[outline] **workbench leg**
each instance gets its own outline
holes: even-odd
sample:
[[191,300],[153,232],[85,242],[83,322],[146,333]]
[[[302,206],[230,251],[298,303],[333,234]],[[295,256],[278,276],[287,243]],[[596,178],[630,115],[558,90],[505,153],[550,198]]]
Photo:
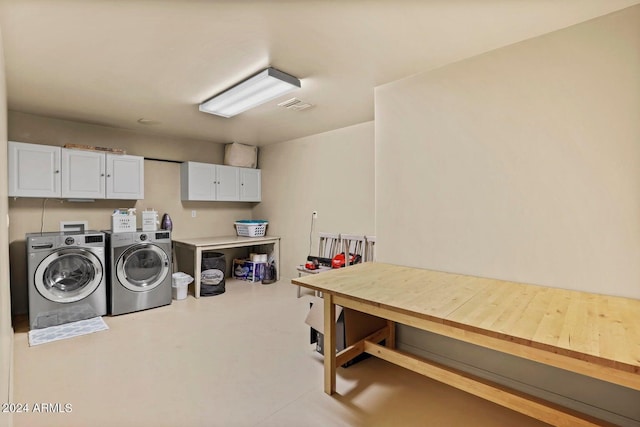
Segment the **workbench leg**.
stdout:
[[334,394],[336,390],[336,325],[335,306],[332,294],[325,293],[324,298],[324,392],[330,395]]
[[200,298],[201,277],[202,249],[196,248],[194,251],[194,294],[195,298]]
[[395,326],[395,322],[391,321],[392,320],[387,320],[387,325],[389,329],[389,336],[386,342],[386,347],[390,349],[395,349],[396,347],[396,337],[395,330],[396,332]]

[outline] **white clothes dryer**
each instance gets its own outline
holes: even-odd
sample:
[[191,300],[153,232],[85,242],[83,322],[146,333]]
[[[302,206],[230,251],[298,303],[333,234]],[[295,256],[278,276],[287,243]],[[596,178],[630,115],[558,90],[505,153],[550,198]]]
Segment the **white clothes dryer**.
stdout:
[[116,233],[109,231],[105,231],[107,237],[110,284],[108,288],[109,314],[116,315],[139,311],[171,304],[172,300],[172,281],[171,240],[170,232],[166,230],[154,231],[139,231],[133,232],[126,232]]
[[105,234],[98,231],[87,231],[79,233],[58,232],[30,233],[26,234],[26,244],[28,279],[29,319],[30,329],[44,328],[105,315],[107,311],[105,252]]

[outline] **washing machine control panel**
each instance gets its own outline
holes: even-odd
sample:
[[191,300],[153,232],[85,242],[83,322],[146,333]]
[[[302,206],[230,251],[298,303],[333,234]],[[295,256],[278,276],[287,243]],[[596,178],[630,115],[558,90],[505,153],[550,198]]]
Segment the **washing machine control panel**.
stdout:
[[146,234],[142,234],[139,236],[140,240],[141,241],[145,241],[147,240],[147,236]]
[[104,242],[104,236],[102,235],[86,235],[85,238],[85,243],[100,243]]
[[73,245],[75,243],[75,239],[72,237],[67,237],[65,240],[65,244],[68,245]]

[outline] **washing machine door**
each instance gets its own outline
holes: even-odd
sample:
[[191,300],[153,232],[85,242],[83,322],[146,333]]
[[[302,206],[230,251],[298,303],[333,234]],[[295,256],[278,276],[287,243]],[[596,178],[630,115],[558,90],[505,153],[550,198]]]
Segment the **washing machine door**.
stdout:
[[115,267],[118,280],[120,284],[131,291],[140,292],[148,291],[157,287],[163,282],[169,273],[169,259],[165,251],[153,244],[144,243],[132,246],[125,250],[119,258]]
[[39,264],[35,272],[34,280],[36,288],[43,297],[58,303],[71,303],[85,298],[94,292],[103,280],[104,271],[102,261],[93,252],[80,248],[66,248],[51,253]]

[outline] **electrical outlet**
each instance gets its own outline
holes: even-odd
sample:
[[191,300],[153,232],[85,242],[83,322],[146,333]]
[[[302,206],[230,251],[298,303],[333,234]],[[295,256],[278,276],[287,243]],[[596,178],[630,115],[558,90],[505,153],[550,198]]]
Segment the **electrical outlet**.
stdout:
[[318,217],[318,213],[317,211],[313,211],[312,213],[312,217],[313,219],[317,219]]
[[191,217],[194,218],[198,215],[197,214],[196,210],[192,210],[191,213]]

